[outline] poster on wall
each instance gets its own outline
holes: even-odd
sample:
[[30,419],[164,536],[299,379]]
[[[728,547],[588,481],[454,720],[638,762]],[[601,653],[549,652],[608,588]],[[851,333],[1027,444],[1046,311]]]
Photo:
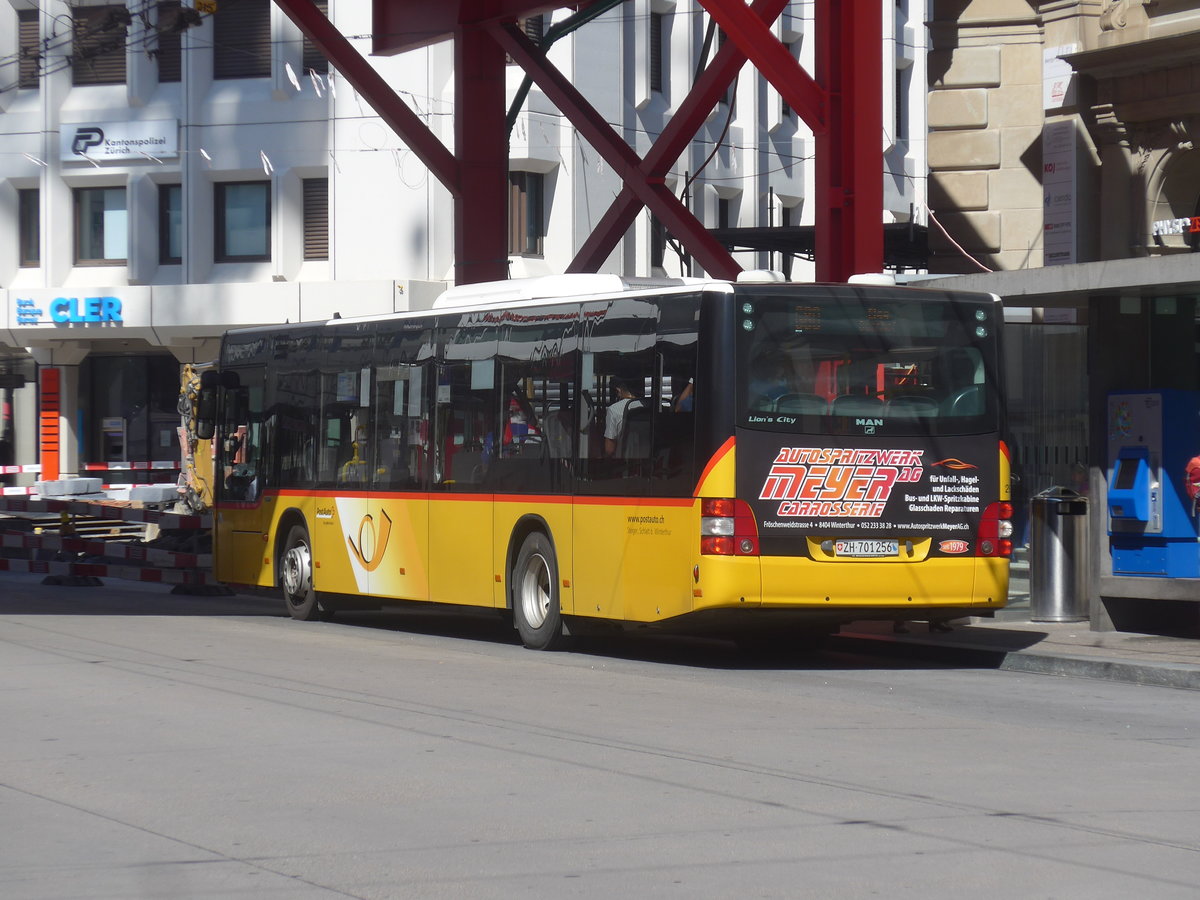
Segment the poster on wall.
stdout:
[[1042,137],[1043,163],[1043,262],[1045,266],[1076,263],[1076,160],[1077,133],[1074,119],[1047,122]]

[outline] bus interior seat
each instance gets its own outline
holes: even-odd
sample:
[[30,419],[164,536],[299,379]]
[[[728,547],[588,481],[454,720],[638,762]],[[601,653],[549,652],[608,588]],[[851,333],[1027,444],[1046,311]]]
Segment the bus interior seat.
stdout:
[[936,416],[939,410],[939,404],[934,398],[912,394],[898,396],[889,400],[886,405],[886,413],[897,417],[912,418],[919,417]]
[[775,400],[764,394],[753,398],[750,404],[750,410],[757,412],[773,412],[775,409]]
[[984,414],[985,408],[983,385],[974,384],[960,390],[944,401],[942,405],[942,414],[949,416],[971,416]]
[[799,393],[790,393],[782,396],[775,402],[775,411],[812,415],[824,415],[828,410],[828,403],[825,398],[817,394]]
[[482,451],[457,451],[450,459],[450,475],[448,479],[460,483],[474,484],[482,482],[484,471]]
[[631,403],[624,408],[619,455],[628,458],[643,458],[650,456],[650,429],[651,421],[649,408],[643,404],[635,405]]
[[834,398],[831,407],[832,414],[838,416],[861,415],[869,415],[876,416],[882,414],[883,403],[877,396],[860,394],[846,394]]

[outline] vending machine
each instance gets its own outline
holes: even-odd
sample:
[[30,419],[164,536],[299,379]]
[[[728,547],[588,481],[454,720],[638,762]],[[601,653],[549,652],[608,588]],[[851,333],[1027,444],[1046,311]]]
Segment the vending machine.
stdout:
[[1200,453],[1200,392],[1182,391],[1114,392],[1108,396],[1108,528],[1113,574],[1120,575],[1184,578],[1200,578],[1200,546],[1197,529],[1197,516],[1185,488],[1185,471],[1188,460]]

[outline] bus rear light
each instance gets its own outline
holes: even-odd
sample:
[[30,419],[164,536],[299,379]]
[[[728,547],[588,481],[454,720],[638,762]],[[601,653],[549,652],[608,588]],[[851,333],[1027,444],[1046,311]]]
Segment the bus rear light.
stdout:
[[749,505],[744,501],[733,499],[710,499],[701,500],[701,554],[706,555],[743,556],[758,556],[759,552],[757,525]]
[[707,498],[701,500],[701,515],[704,517],[721,517],[732,518],[736,512],[736,501],[732,499],[723,499]]
[[980,522],[977,538],[977,555],[987,557],[1011,557],[1013,527],[1010,520],[1013,513],[1012,504],[1007,502],[996,502],[988,505],[985,509]]

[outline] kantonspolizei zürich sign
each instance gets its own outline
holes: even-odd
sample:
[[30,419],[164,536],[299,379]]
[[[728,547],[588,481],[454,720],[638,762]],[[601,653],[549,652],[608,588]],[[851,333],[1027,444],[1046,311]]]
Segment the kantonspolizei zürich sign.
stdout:
[[17,297],[15,310],[16,326],[52,324],[56,326],[85,325],[118,326],[124,323],[121,298],[110,296],[92,297],[56,297],[47,304],[45,310],[33,299]]
[[163,120],[65,123],[61,124],[60,141],[60,160],[67,161],[86,159],[97,162],[133,159],[155,159],[178,157],[178,119]]

